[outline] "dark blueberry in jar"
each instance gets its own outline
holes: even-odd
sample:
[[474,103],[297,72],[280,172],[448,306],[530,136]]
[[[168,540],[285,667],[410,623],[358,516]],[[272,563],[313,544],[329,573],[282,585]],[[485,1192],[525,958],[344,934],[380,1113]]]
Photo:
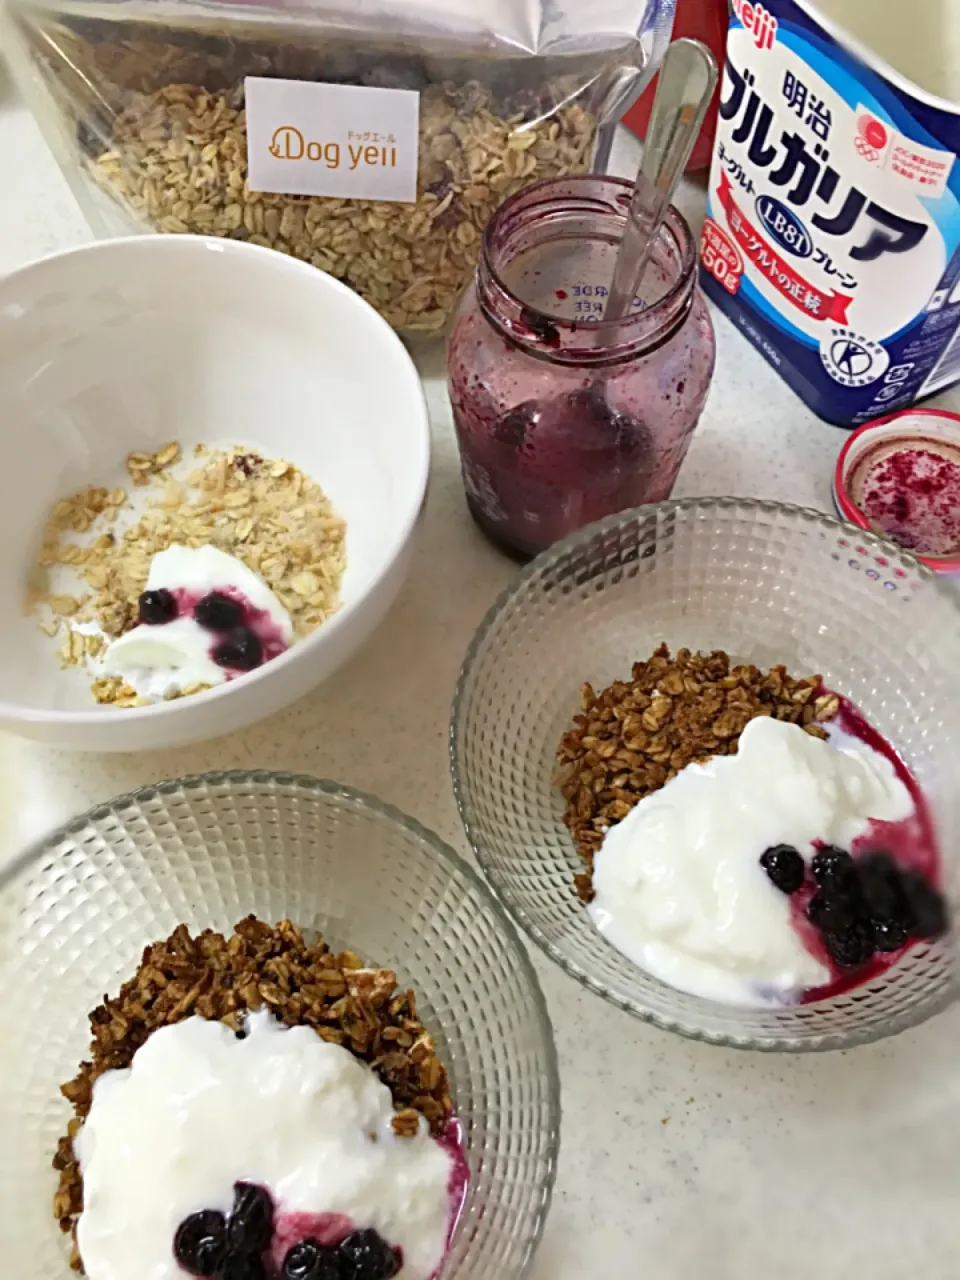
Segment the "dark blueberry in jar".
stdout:
[[627,416],[614,409],[607,400],[602,390],[595,384],[571,394],[565,399],[575,426],[589,430],[604,443],[616,444],[624,432],[626,424],[630,422]]
[[910,934],[919,939],[931,939],[939,936],[946,932],[949,924],[948,912],[944,898],[919,871],[903,871],[901,878],[901,885],[910,913]]
[[273,1235],[273,1202],[268,1192],[263,1188],[254,1184],[240,1182],[235,1185],[234,1205],[228,1225],[229,1244],[232,1250],[252,1254],[261,1254],[269,1245]]
[[812,862],[812,872],[817,884],[826,889],[846,887],[856,879],[856,868],[850,853],[833,846],[824,846],[814,856]]
[[774,886],[786,894],[793,894],[802,886],[805,876],[805,863],[800,853],[792,846],[781,844],[769,848],[761,855],[760,862]]
[[494,439],[516,451],[522,449],[527,439],[528,431],[537,424],[540,414],[540,410],[535,402],[527,402],[520,405],[509,413],[498,419],[493,426],[492,433]]
[[594,447],[611,447],[616,450],[619,464],[628,464],[638,470],[646,468],[652,463],[654,453],[652,439],[646,426],[627,414],[613,407],[608,400],[601,384],[595,383],[566,397],[566,403],[569,410],[568,420],[575,426],[584,441],[594,441]]
[[839,966],[846,968],[853,968],[865,964],[872,958],[875,949],[873,933],[869,923],[863,919],[855,921],[840,931],[824,931],[824,942],[829,953]]
[[559,330],[556,324],[543,314],[526,307],[521,310],[520,322],[533,336],[550,345],[559,344]]
[[258,1255],[240,1251],[231,1248],[224,1256],[215,1273],[215,1280],[268,1280],[268,1274],[264,1263]]
[[212,651],[213,661],[222,667],[249,671],[260,665],[263,660],[263,648],[259,637],[247,627],[238,627],[228,633],[225,637]]
[[139,622],[151,625],[160,625],[171,621],[177,616],[178,610],[176,599],[169,590],[161,588],[154,590],[144,591],[139,598]]
[[226,1252],[227,1240],[227,1224],[224,1214],[214,1210],[204,1210],[188,1216],[180,1225],[175,1234],[173,1250],[175,1258],[182,1268],[191,1275],[207,1277],[213,1274]]
[[363,1229],[351,1233],[339,1245],[342,1272],[345,1280],[389,1280],[399,1268],[397,1255],[375,1229]]
[[312,1238],[306,1238],[293,1246],[285,1256],[282,1271],[282,1280],[341,1280],[340,1257],[336,1248],[322,1245]]
[[207,629],[214,631],[228,631],[242,625],[246,611],[241,603],[220,592],[214,591],[204,596],[197,604],[194,610],[194,617],[198,624]]

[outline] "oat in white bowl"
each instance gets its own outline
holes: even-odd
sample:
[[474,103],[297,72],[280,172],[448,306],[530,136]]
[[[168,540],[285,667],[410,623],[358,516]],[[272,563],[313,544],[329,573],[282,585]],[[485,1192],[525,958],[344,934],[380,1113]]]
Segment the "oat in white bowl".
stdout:
[[[6,660],[0,673],[0,727],[67,748],[122,751],[164,748],[236,731],[302,697],[350,658],[382,620],[404,581],[429,469],[429,426],[420,379],[408,352],[380,316],[349,288],[295,259],[244,243],[214,239],[156,236],[97,243],[40,261],[0,279],[0,429],[11,464],[0,470],[0,534],[6,551],[0,566],[0,631]],[[291,468],[317,485],[345,530],[338,603],[329,617],[270,662],[195,696],[129,707],[93,703],[87,670],[61,667],[23,602],[51,510],[65,495],[115,489],[149,501],[153,485],[133,486],[124,459],[141,458],[148,472],[172,441],[179,442],[187,472],[242,444],[247,453]],[[307,559],[290,578],[261,575],[277,596],[299,597],[294,579],[310,600],[328,589]],[[210,451],[205,460],[193,458],[198,444]],[[256,547],[255,529],[242,546]],[[296,627],[297,609],[285,605]]]
[[198,444],[191,459],[182,460],[179,442],[172,441],[153,454],[132,453],[125,461],[131,484],[126,487],[91,486],[54,504],[42,538],[26,603],[47,635],[58,639],[61,665],[87,669],[95,702],[135,708],[200,692],[260,667],[315,630],[336,612],[345,564],[345,527],[318,484],[284,459],[269,459],[243,446],[212,451]]

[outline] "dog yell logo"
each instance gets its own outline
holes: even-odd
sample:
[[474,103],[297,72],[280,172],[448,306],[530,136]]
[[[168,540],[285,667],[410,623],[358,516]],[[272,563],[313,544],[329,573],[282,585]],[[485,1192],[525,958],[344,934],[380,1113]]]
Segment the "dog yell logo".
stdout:
[[297,161],[304,159],[323,164],[327,169],[338,170],[343,166],[351,173],[364,168],[390,169],[397,167],[397,150],[392,134],[384,138],[378,134],[349,133],[350,140],[344,149],[339,142],[306,141],[302,132],[294,126],[284,124],[274,131],[268,151],[275,159]]
[[416,91],[254,77],[245,78],[248,176],[249,190],[329,198],[414,203],[417,198],[420,97]]

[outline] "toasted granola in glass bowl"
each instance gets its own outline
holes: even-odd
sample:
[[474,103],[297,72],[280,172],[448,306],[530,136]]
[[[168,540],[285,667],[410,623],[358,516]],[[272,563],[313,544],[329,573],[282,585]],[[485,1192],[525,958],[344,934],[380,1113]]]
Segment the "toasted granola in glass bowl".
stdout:
[[[639,508],[597,523],[559,542],[532,562],[494,604],[470,645],[458,682],[451,725],[452,771],[461,817],[477,858],[500,900],[546,954],[583,985],[641,1019],[690,1037],[741,1048],[791,1052],[843,1048],[880,1039],[931,1016],[955,998],[954,935],[944,910],[960,901],[959,808],[953,779],[960,764],[960,630],[955,602],[924,566],[892,544],[814,511],[758,500],[701,497]],[[717,677],[708,755],[710,776],[720,777],[764,724],[820,751],[818,729],[852,731],[886,759],[880,772],[901,784],[884,837],[899,838],[898,823],[916,815],[915,853],[928,863],[916,929],[905,947],[898,935],[885,938],[876,964],[863,973],[866,933],[840,937],[849,922],[822,915],[816,876],[829,877],[812,852],[796,907],[807,915],[796,931],[819,928],[832,958],[853,970],[855,981],[821,985],[819,957],[786,1001],[773,983],[754,1005],[729,995],[696,993],[660,972],[626,955],[628,939],[613,940],[619,902],[583,902],[597,886],[595,850],[627,829],[651,787],[654,802],[698,765],[669,730],[667,717],[684,698],[658,686],[677,677],[660,643],[688,664],[703,654],[700,693]],[[677,887],[715,894],[708,837],[698,825],[693,840],[672,841],[681,858],[658,853],[658,881],[647,859],[654,842],[634,844],[615,865],[632,886],[676,880],[691,848],[702,854],[697,876]],[[760,768],[754,804],[726,817],[780,811],[761,802],[781,784]],[[773,876],[755,851],[759,894],[784,870],[772,839]],[[845,875],[853,846],[845,845],[827,855]],[[772,718],[742,717],[762,695]],[[670,801],[679,824],[700,812]],[[663,803],[656,819],[672,838],[676,832]],[[664,930],[681,927],[665,909],[658,916]],[[672,963],[677,946],[659,949],[657,961]],[[735,756],[723,749],[731,733],[740,735]],[[795,694],[801,701],[800,724],[790,721]],[[813,803],[829,792],[813,785],[807,793]],[[743,955],[754,943],[766,931],[745,937]],[[607,771],[622,749],[623,770]]]
[[[282,1274],[290,1250],[304,1250],[303,1240],[324,1236],[327,1256],[339,1259],[367,1231],[388,1242],[364,1280],[391,1280],[395,1253],[411,1276],[421,1251],[432,1274],[458,1218],[469,1180],[446,1072],[431,1035],[417,1015],[415,992],[399,989],[394,970],[368,968],[353,951],[333,952],[320,937],[309,942],[290,920],[271,926],[251,915],[239,922],[229,936],[207,929],[193,936],[185,924],[146,948],[136,972],[88,1015],[93,1036],[88,1057],[60,1090],[75,1110],[52,1161],[60,1180],[52,1209],[61,1229],[72,1238],[71,1266],[86,1271],[78,1230],[82,1225],[98,1260],[113,1253],[113,1218],[127,1235],[145,1237],[187,1157],[195,1166],[201,1151],[215,1141],[234,1177],[220,1168],[206,1174],[205,1195],[192,1202],[194,1235],[199,1215],[204,1229],[199,1246],[175,1219],[157,1232],[159,1248],[124,1260],[124,1269],[139,1265],[145,1274],[166,1262],[179,1234],[186,1270],[219,1275],[228,1268],[235,1179],[259,1174],[258,1199],[271,1208],[271,1229],[256,1237],[253,1250],[234,1250]],[[276,1133],[285,1117],[268,1076],[263,1094],[253,1092],[259,1069],[238,1059],[247,1049],[219,1054],[226,1069],[225,1088],[247,1066],[245,1121],[240,1132],[229,1106],[217,1114],[204,1087],[197,1104],[172,1071],[166,1095],[161,1087],[160,1131],[150,1133],[149,1156],[139,1167],[120,1157],[109,1168],[111,1134],[100,1080],[118,1092],[116,1071],[128,1075],[124,1086],[133,1093],[133,1076],[144,1071],[142,1050],[157,1032],[177,1026],[193,1052],[212,1049],[199,1039],[198,1018],[225,1028],[239,1042],[258,1037],[258,1052],[271,1027],[306,1028],[324,1044],[292,1057],[278,1052],[293,1045],[292,1038],[272,1037],[277,1071],[317,1068],[315,1130],[303,1137],[308,1158],[336,1163],[340,1152],[324,1150],[323,1112],[341,1101],[325,1096],[330,1084],[350,1079],[350,1055],[376,1076],[382,1088],[364,1096],[363,1119],[378,1131],[354,1153],[356,1188],[341,1188],[336,1214],[320,1188],[302,1175],[295,1210],[289,1193],[299,1171],[290,1149],[277,1155],[263,1137]],[[381,1204],[376,1224],[368,1218],[367,1190],[382,1180],[384,1148],[390,1148],[390,1166],[403,1180],[408,1162],[429,1163],[433,1175],[417,1185],[420,1216]],[[92,1172],[95,1194],[92,1206],[84,1200],[84,1168]],[[284,1194],[280,1198],[267,1170],[275,1175],[279,1164]],[[297,1106],[293,1119],[304,1126],[304,1115]]]
[[[540,1237],[550,1197],[557,1151],[558,1089],[552,1036],[536,978],[515,932],[482,883],[436,837],[388,807],[340,786],[282,773],[210,774],[161,784],[96,808],[28,851],[0,879],[3,987],[9,1034],[3,1056],[0,1243],[19,1280],[65,1280],[70,1274],[70,1242],[51,1212],[53,1202],[68,1231],[76,1211],[78,1182],[71,1154],[82,1128],[59,1089],[64,1080],[79,1113],[87,1106],[90,1081],[105,1066],[126,1067],[136,1046],[132,1072],[118,1072],[114,1082],[149,1084],[150,1059],[184,1061],[176,1036],[207,1027],[218,1040],[212,1055],[256,1053],[264,1007],[295,1026],[274,1036],[308,1037],[307,1052],[337,1049],[344,1036],[354,1068],[362,1058],[390,1089],[387,1119],[399,1147],[437,1131],[455,1114],[467,1170],[463,1205],[438,1276],[493,1280],[522,1275]],[[235,1108],[237,1142],[258,1132],[253,1105]],[[189,1206],[233,1220],[229,1185],[217,1203]],[[261,1008],[238,1029],[249,1033],[239,1042],[232,1027],[242,1006]],[[93,1009],[96,1048],[86,1067],[89,1036],[84,1017]],[[125,1113],[135,1128],[148,1106]],[[255,1168],[240,1181],[258,1182]]]

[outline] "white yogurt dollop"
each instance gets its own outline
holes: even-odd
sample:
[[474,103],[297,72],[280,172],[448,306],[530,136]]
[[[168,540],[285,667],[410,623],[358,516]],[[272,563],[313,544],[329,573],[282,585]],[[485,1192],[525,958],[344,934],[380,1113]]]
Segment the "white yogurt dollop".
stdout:
[[898,822],[914,812],[911,796],[886,758],[848,737],[836,745],[812,737],[798,727],[761,716],[748,723],[740,738],[737,754],[687,766],[658,791],[642,799],[621,822],[609,830],[594,860],[591,918],[610,943],[638,965],[676,988],[726,1003],[758,1005],[781,1003],[829,980],[828,970],[807,950],[790,920],[790,899],[772,884],[758,860],[767,847],[789,843],[809,860],[816,840],[846,848],[868,830],[870,818]]
[[[211,659],[212,636],[189,615],[160,625],[138,625],[109,644],[101,663],[102,674],[120,677],[143,697],[162,698],[195,684],[217,685],[227,680],[227,672]],[[293,626],[288,612],[262,579],[236,558],[210,545],[197,548],[175,545],[156,554],[151,561],[145,590],[185,590],[198,597],[229,587],[242,594],[253,607],[266,613],[287,646],[293,640]]]
[[359,1227],[373,1227],[403,1254],[402,1280],[427,1280],[439,1266],[445,1249],[450,1209],[448,1190],[453,1158],[429,1133],[425,1121],[415,1138],[398,1138],[391,1126],[393,1107],[390,1092],[369,1069],[344,1048],[324,1042],[310,1027],[283,1028],[268,1012],[250,1016],[243,1041],[222,1024],[195,1017],[156,1031],[136,1054],[129,1069],[109,1071],[96,1081],[89,1115],[74,1142],[83,1175],[84,1209],[78,1221],[77,1242],[88,1280],[184,1280],[171,1248],[182,1219],[204,1207],[230,1211],[235,1181],[250,1181],[268,1188],[279,1213],[344,1213]]

